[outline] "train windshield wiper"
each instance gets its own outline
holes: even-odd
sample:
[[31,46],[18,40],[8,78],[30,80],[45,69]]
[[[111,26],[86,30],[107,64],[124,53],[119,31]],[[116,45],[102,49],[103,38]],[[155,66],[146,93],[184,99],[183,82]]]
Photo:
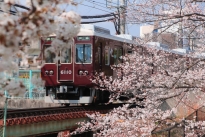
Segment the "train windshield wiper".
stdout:
[[84,63],[79,57],[78,59],[81,63],[83,65],[84,65],[83,62]]

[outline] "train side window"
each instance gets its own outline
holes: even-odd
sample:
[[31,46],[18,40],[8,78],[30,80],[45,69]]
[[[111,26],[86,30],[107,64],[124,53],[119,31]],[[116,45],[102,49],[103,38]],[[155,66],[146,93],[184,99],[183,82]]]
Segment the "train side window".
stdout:
[[71,63],[71,45],[70,47],[66,48],[61,51],[61,63]]
[[121,60],[120,57],[122,56],[122,52],[123,52],[122,48],[116,48],[118,47],[114,48],[114,54],[113,52],[114,60],[114,64],[118,64],[122,62],[119,60]]
[[118,58],[120,58],[123,54],[123,50],[124,49],[120,48],[118,50]]
[[114,64],[116,64],[117,60],[117,48],[115,46],[113,53],[114,60]]
[[110,65],[110,51],[109,53],[110,48],[107,46],[105,46],[105,65]]
[[47,46],[44,51],[45,63],[55,63],[54,60],[56,56],[55,53],[54,53],[48,48],[51,46]]
[[98,47],[98,61],[100,65],[101,63],[101,47]]

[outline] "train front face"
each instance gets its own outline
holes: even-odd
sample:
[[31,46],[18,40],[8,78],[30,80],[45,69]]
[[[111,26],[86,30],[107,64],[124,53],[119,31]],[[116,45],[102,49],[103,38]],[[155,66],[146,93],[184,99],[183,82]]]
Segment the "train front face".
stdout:
[[44,53],[43,58],[44,56],[45,63],[41,70],[41,74],[42,78],[45,82],[46,93],[45,102],[50,103],[60,103],[64,104],[77,103],[81,103],[83,104],[88,103],[92,103],[94,95],[94,91],[91,88],[93,83],[90,81],[90,77],[93,71],[93,61],[92,54],[93,52],[92,37],[88,36],[76,37],[73,45],[68,45],[67,48],[62,50],[58,55],[61,59],[59,61],[55,62],[56,55],[48,50],[51,45],[52,37],[51,39],[47,38],[47,40],[42,47]]

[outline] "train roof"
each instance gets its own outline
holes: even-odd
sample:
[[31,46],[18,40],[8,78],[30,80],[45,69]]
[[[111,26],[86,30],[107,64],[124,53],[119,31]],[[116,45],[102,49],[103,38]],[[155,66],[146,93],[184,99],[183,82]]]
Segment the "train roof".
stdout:
[[112,35],[110,34],[110,30],[108,29],[93,25],[89,24],[81,24],[81,28],[79,34],[78,32],[78,36],[97,36],[105,38],[119,41],[132,44],[136,44],[135,39],[136,38],[132,36],[127,34],[117,35]]
[[[78,32],[78,36],[97,36],[105,38],[119,41],[131,44],[136,44],[136,41],[134,40],[137,38],[130,35],[126,34],[116,35],[112,35],[110,34],[110,30],[108,29],[93,25],[89,24],[81,24],[81,28],[79,34]],[[52,36],[56,36],[56,34],[52,33],[54,34],[49,35]]]

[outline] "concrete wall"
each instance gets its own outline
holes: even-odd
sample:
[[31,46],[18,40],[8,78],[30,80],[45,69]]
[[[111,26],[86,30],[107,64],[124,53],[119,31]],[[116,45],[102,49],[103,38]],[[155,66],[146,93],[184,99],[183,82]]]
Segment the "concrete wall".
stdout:
[[[51,107],[60,106],[60,104],[57,104],[45,103],[44,100],[37,99],[33,100],[35,99],[9,99],[8,102],[8,108],[19,108],[17,109],[24,108],[38,108],[47,107]],[[0,97],[0,108],[4,108],[5,99],[4,97]]]

